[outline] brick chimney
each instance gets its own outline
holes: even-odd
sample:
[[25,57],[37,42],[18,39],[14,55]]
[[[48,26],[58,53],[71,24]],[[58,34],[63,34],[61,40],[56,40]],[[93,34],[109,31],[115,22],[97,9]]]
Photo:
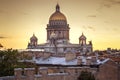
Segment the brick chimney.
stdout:
[[27,76],[26,80],[34,80],[35,70],[35,68],[24,68],[25,74],[26,78]]
[[39,72],[43,77],[46,76],[47,76],[48,72],[48,68],[46,67],[41,67],[39,68]]
[[22,75],[22,68],[15,68],[14,70],[15,80],[23,80],[21,79]]

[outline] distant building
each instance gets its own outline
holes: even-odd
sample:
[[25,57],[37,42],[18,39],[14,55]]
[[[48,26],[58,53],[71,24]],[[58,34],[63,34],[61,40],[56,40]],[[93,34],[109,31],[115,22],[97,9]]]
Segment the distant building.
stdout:
[[[56,66],[52,65],[40,66],[39,67],[37,70],[34,68],[23,68],[25,69],[19,68],[15,68],[14,71],[14,76],[12,76],[0,77],[0,80],[78,80],[78,78],[82,72],[88,72],[88,73],[90,72],[95,79],[92,80],[120,80],[120,66],[116,64],[116,63],[111,60],[105,60],[101,65],[95,66],[72,66],[74,65],[70,66],[60,66],[62,65]],[[88,77],[87,74],[86,77]],[[36,74],[35,72],[36,70]]]
[[0,50],[3,50],[3,46],[0,42]]
[[69,34],[69,32],[70,28],[68,22],[67,24],[67,19],[65,15],[62,13],[61,13],[59,4],[57,4],[56,7],[56,11],[51,15],[49,19],[49,23],[47,25],[47,29],[46,27],[47,33],[47,42],[43,44],[38,44],[38,39],[35,35],[34,33],[33,35],[30,39],[30,42],[28,44],[27,49],[44,49],[44,51],[56,54],[62,54],[66,53],[70,51],[74,53],[78,52],[82,54],[89,53],[91,53],[93,51],[92,42],[93,41],[89,41],[89,44],[87,44],[86,39],[87,39],[85,35],[82,32],[82,34],[79,38],[79,44],[74,44],[70,43]]
[[4,45],[0,44],[0,48],[4,47],[2,46]]

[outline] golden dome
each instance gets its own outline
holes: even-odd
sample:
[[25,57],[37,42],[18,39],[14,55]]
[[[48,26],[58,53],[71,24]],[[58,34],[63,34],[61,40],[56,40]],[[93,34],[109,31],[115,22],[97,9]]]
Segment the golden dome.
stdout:
[[64,16],[65,15],[60,12],[56,12],[52,14],[49,20],[66,20],[66,17]]
[[55,12],[51,15],[49,20],[66,20],[66,18],[63,13],[60,12],[60,8],[58,4],[56,6],[56,12]]

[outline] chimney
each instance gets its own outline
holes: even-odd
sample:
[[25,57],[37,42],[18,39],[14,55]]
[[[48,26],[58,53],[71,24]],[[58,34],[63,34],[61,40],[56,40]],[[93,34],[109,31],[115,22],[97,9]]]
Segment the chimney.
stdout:
[[65,54],[65,57],[66,61],[70,61],[75,59],[76,58],[76,54],[74,53],[69,52]]
[[92,58],[92,62],[93,64],[97,62],[96,56],[93,56]]
[[88,58],[86,60],[86,65],[91,65],[91,60],[92,59]]
[[24,68],[25,74],[26,78],[27,76],[26,80],[34,80],[35,68]]
[[77,65],[81,65],[82,64],[82,60],[79,55],[77,58]]
[[39,75],[40,73],[43,77],[47,75],[48,73],[48,68],[46,67],[40,67],[39,70]]
[[23,80],[21,79],[22,77],[22,68],[15,68],[14,70],[15,80]]

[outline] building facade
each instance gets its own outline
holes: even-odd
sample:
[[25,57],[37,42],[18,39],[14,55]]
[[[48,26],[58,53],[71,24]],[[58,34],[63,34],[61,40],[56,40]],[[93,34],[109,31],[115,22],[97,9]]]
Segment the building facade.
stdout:
[[[102,64],[95,67],[96,66],[79,66],[81,65],[77,66],[51,66],[47,67],[49,66],[45,67],[46,66],[42,67],[44,66],[41,67],[41,65],[38,69],[36,75],[35,72],[35,68],[26,68],[23,70],[22,68],[18,68],[14,70],[16,71],[14,72],[15,74],[13,80],[80,80],[79,77],[82,73],[83,72],[89,72],[93,75],[95,79],[90,79],[93,80],[120,80],[120,66],[116,64],[116,63],[111,60],[108,60]],[[21,73],[24,72],[23,74]]]
[[93,49],[92,45],[92,41],[89,41],[88,45],[86,42],[86,38],[87,39],[83,33],[82,34],[79,38],[79,42],[78,44],[74,44],[70,43],[69,35],[70,37],[69,32],[70,28],[68,23],[67,22],[66,16],[60,11],[60,7],[58,3],[56,6],[56,8],[55,12],[51,15],[49,19],[49,23],[47,25],[47,29],[46,27],[47,33],[47,42],[43,44],[38,44],[38,40],[36,36],[35,35],[34,33],[33,35],[30,39],[30,43],[29,41],[27,48],[30,49],[42,49],[47,52],[56,53],[54,54],[67,53],[69,51],[73,52],[74,53],[79,52],[83,54],[87,53],[91,53]]

